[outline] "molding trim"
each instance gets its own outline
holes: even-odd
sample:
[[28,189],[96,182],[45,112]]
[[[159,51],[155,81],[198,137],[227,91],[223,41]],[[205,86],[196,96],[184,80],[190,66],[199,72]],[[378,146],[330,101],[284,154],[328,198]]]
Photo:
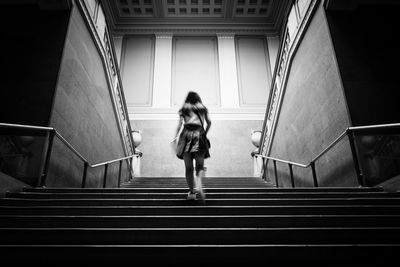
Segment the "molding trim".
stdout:
[[173,33],[167,32],[154,32],[154,34],[157,40],[158,39],[172,39],[173,37]]
[[225,32],[223,33],[216,33],[218,39],[234,39],[236,34],[235,32],[228,32],[230,33]]
[[[263,121],[265,114],[265,108],[208,108],[211,120],[252,120]],[[178,120],[178,112],[179,108],[143,108],[133,107],[128,105],[129,119],[134,121],[141,120]]]
[[242,27],[232,27],[228,26],[222,27],[218,27],[212,26],[208,27],[202,26],[180,27],[169,27],[165,25],[158,27],[150,27],[146,26],[133,28],[129,25],[123,25],[125,26],[120,26],[115,30],[114,30],[113,34],[118,35],[141,34],[153,34],[154,32],[165,31],[171,32],[172,34],[177,35],[183,34],[188,35],[214,35],[221,32],[229,32],[244,35],[259,35],[278,36],[280,32],[273,30],[273,31],[263,28],[257,28],[257,25],[247,26],[246,28]]

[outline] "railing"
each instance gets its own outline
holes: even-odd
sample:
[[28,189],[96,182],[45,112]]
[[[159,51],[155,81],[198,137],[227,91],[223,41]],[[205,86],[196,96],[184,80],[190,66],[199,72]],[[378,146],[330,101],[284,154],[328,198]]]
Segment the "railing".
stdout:
[[[42,168],[41,166],[40,175],[36,186],[45,187],[49,168],[54,137],[56,137],[71,151],[83,162],[83,169],[81,186],[83,189],[86,185],[86,181],[88,170],[88,168],[94,168],[104,166],[103,184],[103,188],[106,187],[108,167],[112,163],[119,162],[118,181],[118,188],[121,182],[122,165],[123,161],[127,161],[130,180],[133,176],[133,158],[138,158],[142,156],[142,153],[135,153],[132,155],[99,163],[92,164],[79,152],[53,127],[45,127],[26,125],[14,124],[0,123],[0,128],[2,129],[3,133],[0,132],[1,136],[8,132],[14,134],[21,136],[27,136],[25,131],[29,131],[29,136],[44,136],[47,141],[46,150],[43,157],[44,161]],[[9,154],[0,155],[0,160],[10,155]]]
[[[318,187],[318,180],[315,165],[316,161],[324,155],[341,140],[346,136],[349,138],[351,152],[359,186],[369,186],[375,183],[380,182],[400,173],[400,123],[393,124],[386,124],[365,126],[353,127],[349,127],[315,157],[307,164],[303,164],[264,155],[257,153],[253,153],[252,156],[262,158],[262,179],[267,180],[267,167],[268,161],[272,161],[274,168],[275,183],[278,188],[279,184],[276,162],[287,164],[289,168],[291,183],[292,187],[296,187],[293,174],[293,165],[304,169],[311,168],[314,187]],[[370,163],[365,163],[366,158],[378,165],[378,174],[374,173],[374,175],[381,175],[381,177],[374,176],[375,181],[371,181],[372,175],[368,169]],[[388,174],[387,170],[381,170],[384,165],[391,165],[391,170]],[[368,145],[368,149],[364,148]]]

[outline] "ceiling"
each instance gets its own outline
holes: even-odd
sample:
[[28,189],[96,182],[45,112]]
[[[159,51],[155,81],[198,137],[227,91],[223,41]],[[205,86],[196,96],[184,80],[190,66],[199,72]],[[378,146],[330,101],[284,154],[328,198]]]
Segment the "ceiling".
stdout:
[[252,34],[261,34],[277,35],[279,31],[291,0],[102,0],[102,5],[107,16],[110,20],[111,27],[114,34],[145,33],[153,33],[159,31],[170,32],[174,33],[183,31],[187,34],[197,34],[207,32],[228,32]]

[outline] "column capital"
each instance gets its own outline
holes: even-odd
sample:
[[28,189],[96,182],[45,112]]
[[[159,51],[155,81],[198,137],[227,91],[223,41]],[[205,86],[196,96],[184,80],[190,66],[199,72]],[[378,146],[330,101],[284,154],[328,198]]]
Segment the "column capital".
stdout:
[[158,39],[171,39],[173,37],[173,33],[169,32],[154,32],[155,37]]
[[235,33],[225,33],[221,32],[223,33],[216,33],[217,37],[217,38],[222,39],[234,39],[235,35]]

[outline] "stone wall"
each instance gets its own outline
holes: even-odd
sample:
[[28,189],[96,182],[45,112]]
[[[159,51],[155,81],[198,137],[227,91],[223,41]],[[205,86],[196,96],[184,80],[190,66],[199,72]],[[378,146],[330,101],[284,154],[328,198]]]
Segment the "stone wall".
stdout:
[[[316,156],[340,135],[350,124],[339,71],[336,60],[323,7],[321,5],[316,11],[295,54],[290,68],[284,96],[275,133],[273,139],[270,156],[304,164],[308,164],[312,158]],[[319,186],[356,186],[357,182],[352,161],[350,147],[346,137],[316,163]],[[295,186],[313,186],[312,173],[310,168],[306,170],[294,167],[293,171],[295,176]],[[277,163],[280,186],[291,186],[288,164]],[[269,177],[274,180],[273,165],[269,163]]]
[[[121,137],[118,128],[117,120],[113,106],[110,89],[106,77],[106,73],[99,52],[93,39],[78,8],[74,6],[72,10],[56,92],[51,118],[50,126],[54,127],[92,164],[125,156]],[[83,170],[83,163],[74,155],[56,138],[54,145],[48,181],[48,186],[80,186]],[[104,168],[89,170],[87,186],[94,187],[102,187]],[[114,163],[109,168],[107,187],[117,186],[118,163]],[[124,176],[123,180],[128,177]]]

